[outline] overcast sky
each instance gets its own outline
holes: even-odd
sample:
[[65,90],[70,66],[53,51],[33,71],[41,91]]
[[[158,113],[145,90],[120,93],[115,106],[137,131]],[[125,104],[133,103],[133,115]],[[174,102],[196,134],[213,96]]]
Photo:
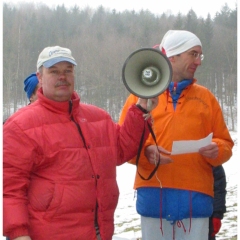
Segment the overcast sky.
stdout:
[[64,4],[66,7],[70,7],[76,4],[81,8],[88,6],[95,9],[100,5],[111,10],[111,9],[115,9],[118,11],[122,11],[127,9],[132,10],[138,11],[142,9],[145,10],[147,9],[151,12],[155,14],[162,14],[163,12],[167,13],[168,12],[174,14],[178,14],[179,12],[183,14],[187,14],[189,10],[193,9],[198,17],[202,17],[206,18],[209,12],[213,18],[215,13],[220,11],[223,6],[227,3],[230,9],[235,9],[238,0],[216,0],[218,1],[210,0],[203,1],[197,0],[199,1],[179,0],[168,0],[164,1],[160,0],[146,0],[148,1],[126,0],[119,1],[113,0],[78,0],[80,1],[72,0],[30,0],[32,1],[26,0],[3,0],[3,2],[12,3],[32,2],[39,3],[43,3],[51,7]]

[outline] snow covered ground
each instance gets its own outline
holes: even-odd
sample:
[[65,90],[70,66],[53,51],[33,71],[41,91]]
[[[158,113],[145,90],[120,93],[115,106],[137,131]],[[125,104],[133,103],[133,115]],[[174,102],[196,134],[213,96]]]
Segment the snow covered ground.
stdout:
[[[140,222],[140,218],[135,209],[135,205],[134,190],[132,189],[136,170],[135,166],[128,164],[124,164],[117,168],[117,177],[120,193],[119,203],[115,212],[115,235],[113,236],[113,240],[127,240],[131,239],[132,240],[136,239],[141,238]],[[233,155],[231,159],[223,165],[225,170],[227,181],[227,195],[226,199],[227,211],[222,222],[222,226],[217,236],[216,240],[230,240],[237,239],[239,229],[237,229],[237,219],[238,215],[237,206],[237,194],[238,188],[238,183],[240,179],[240,171],[239,162],[240,160],[239,151],[237,147],[237,139],[238,135],[237,132],[231,132],[231,136],[235,143],[233,150]]]

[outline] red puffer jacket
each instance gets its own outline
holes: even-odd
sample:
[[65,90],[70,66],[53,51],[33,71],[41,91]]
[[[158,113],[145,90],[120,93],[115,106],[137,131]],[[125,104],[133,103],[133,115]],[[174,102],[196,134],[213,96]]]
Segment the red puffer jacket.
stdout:
[[[4,209],[3,216],[4,234],[12,239],[19,236],[30,236],[32,240],[67,240],[96,240],[96,233],[94,225],[96,215],[102,240],[111,240],[114,230],[114,211],[117,205],[119,193],[116,181],[116,166],[128,161],[136,155],[144,124],[142,113],[135,105],[130,108],[125,123],[122,127],[114,123],[106,112],[92,105],[81,104],[78,95],[74,93],[71,102],[55,102],[45,98],[40,91],[38,95],[38,99],[35,103],[21,109],[8,119],[4,125],[3,146],[4,155],[3,164],[3,190],[4,194],[3,205]],[[145,139],[149,133],[146,127]]]

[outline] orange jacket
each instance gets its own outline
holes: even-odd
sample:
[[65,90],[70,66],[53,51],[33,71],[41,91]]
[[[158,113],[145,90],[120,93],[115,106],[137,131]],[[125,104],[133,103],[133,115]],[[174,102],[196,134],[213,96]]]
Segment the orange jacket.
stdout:
[[[184,89],[180,95],[175,111],[173,106],[172,99],[167,90],[159,96],[159,101],[158,105],[151,113],[153,120],[153,130],[156,136],[158,145],[171,152],[173,141],[182,140],[197,140],[205,137],[213,131],[213,142],[216,142],[219,148],[218,158],[214,159],[209,159],[197,153],[176,155],[171,156],[174,162],[166,165],[160,165],[157,171],[157,177],[153,176],[150,180],[146,181],[141,179],[138,173],[136,174],[134,188],[145,187],[159,187],[161,182],[162,187],[196,191],[213,196],[213,181],[212,166],[220,165],[229,160],[232,154],[232,148],[234,144],[224,121],[223,115],[220,107],[214,95],[206,88],[196,84],[196,78],[194,82]],[[149,163],[142,151],[139,161],[138,170],[145,178],[149,175],[155,167]],[[130,95],[127,100],[122,110],[119,122],[121,124],[125,118],[126,112],[130,105],[136,102],[137,97]],[[152,145],[156,145],[150,134],[144,146]],[[130,163],[135,163],[135,159],[131,159]]]

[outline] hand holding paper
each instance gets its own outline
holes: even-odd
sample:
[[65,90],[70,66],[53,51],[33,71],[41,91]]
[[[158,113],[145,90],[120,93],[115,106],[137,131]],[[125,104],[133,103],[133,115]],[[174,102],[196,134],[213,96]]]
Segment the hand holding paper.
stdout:
[[200,148],[204,147],[210,144],[212,140],[212,137],[213,133],[210,133],[207,137],[202,139],[196,140],[191,140],[175,141],[173,142],[171,155],[175,155],[179,154],[190,153],[198,152]]

